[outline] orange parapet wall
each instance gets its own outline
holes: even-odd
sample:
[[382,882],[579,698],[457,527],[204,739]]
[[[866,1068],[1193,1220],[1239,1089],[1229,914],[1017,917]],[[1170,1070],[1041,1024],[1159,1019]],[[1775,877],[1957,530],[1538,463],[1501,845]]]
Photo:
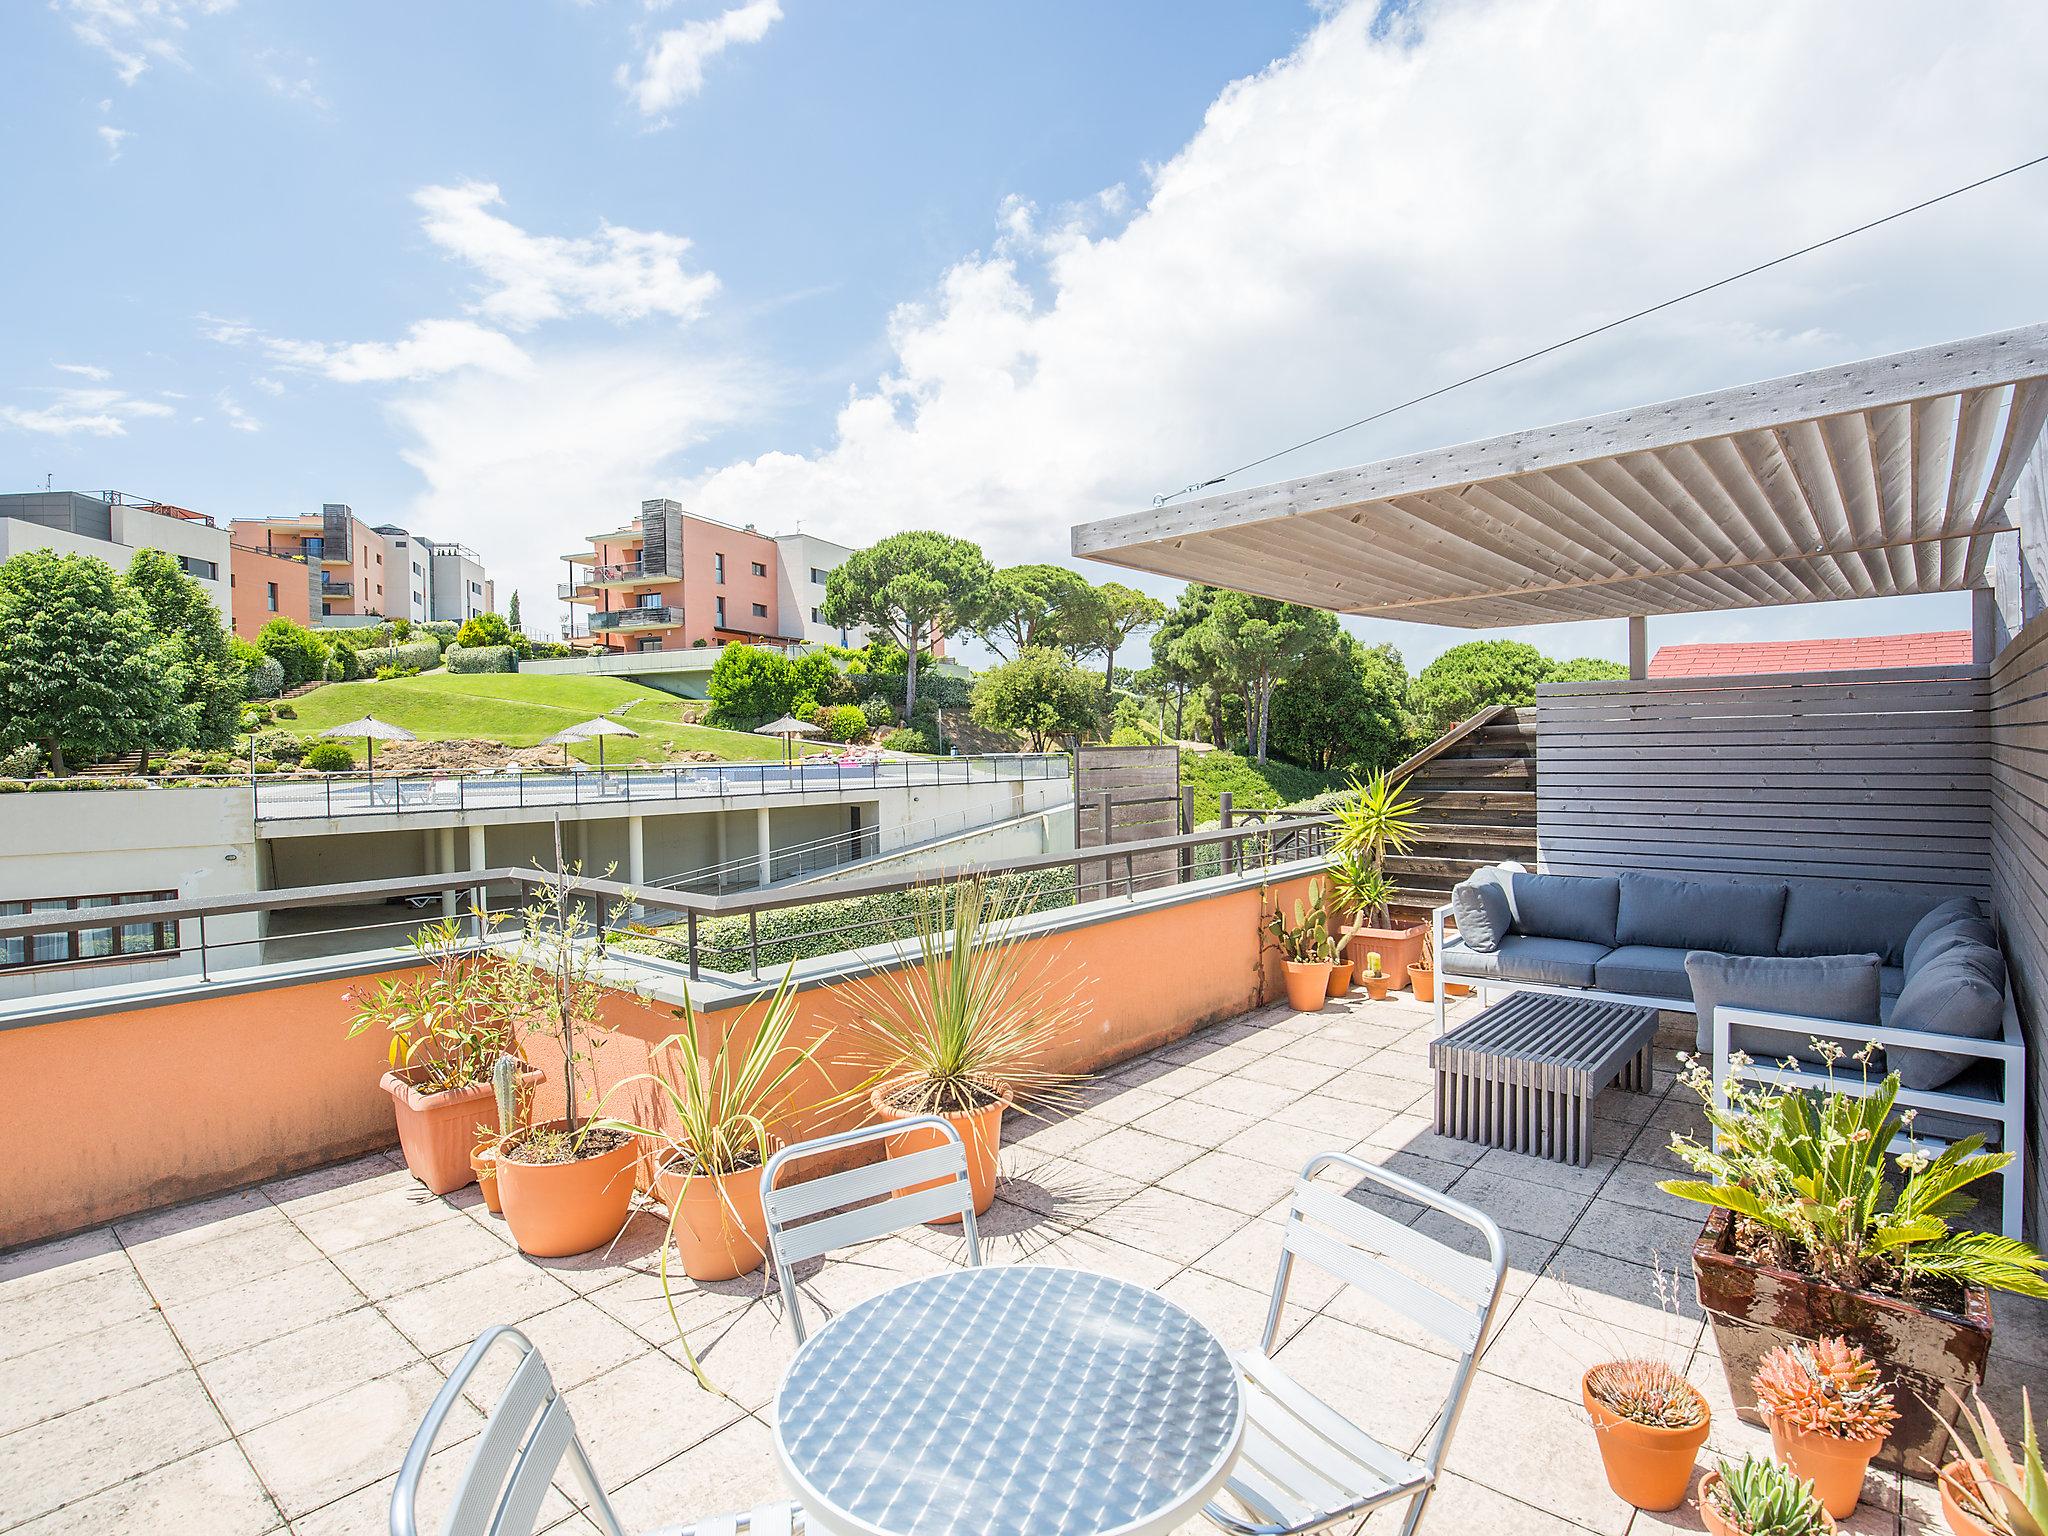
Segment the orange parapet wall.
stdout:
[[[380,1032],[349,1040],[350,996],[375,977],[317,980],[0,1030],[0,1080],[16,1084],[10,1157],[0,1164],[0,1248],[79,1230],[128,1215],[321,1165],[396,1143],[391,1102],[379,1086],[387,1042]],[[1305,893],[1303,877],[1260,888],[1233,889],[1118,915],[1104,905],[1078,912],[1074,923],[1024,942],[1025,961],[1071,976],[1081,1021],[1049,1065],[1075,1074],[1097,1071],[1280,996],[1277,959],[1260,948],[1262,914]],[[654,1104],[644,1085],[611,1091],[647,1066],[650,1047],[682,1026],[670,1004],[620,997],[605,1008],[593,1096],[622,1119],[651,1115]],[[805,1102],[825,1105],[790,1128],[799,1137],[852,1122],[866,1111],[846,1094],[865,1074],[835,1039],[825,1041],[818,1076],[799,1086]],[[800,992],[797,1041],[814,1042],[845,1021],[858,1003],[858,982],[838,979]],[[760,1015],[760,1003],[701,1011],[699,1036],[706,1046],[740,1035]],[[561,1113],[561,1066],[545,1039],[531,1039],[527,1054],[549,1073],[535,1107],[543,1119]]]

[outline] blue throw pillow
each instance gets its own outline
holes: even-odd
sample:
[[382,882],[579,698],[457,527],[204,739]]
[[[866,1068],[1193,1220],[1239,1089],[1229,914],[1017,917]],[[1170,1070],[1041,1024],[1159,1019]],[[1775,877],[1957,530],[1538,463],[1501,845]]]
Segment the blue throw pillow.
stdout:
[[[1880,1016],[1880,966],[1876,954],[1815,957],[1785,957],[1696,952],[1687,955],[1685,965],[1698,1015],[1697,1046],[1703,1052],[1711,1049],[1710,1023],[1714,1007],[1726,1005],[1847,1023],[1876,1025]],[[1775,1062],[1790,1056],[1809,1063],[1817,1059],[1811,1040],[1830,1041],[1852,1055],[1864,1042],[1815,1030],[1797,1034],[1738,1026],[1731,1032],[1731,1045],[1760,1062]]]
[[1928,938],[1960,919],[1984,921],[1984,914],[1980,905],[1974,898],[1960,897],[1941,902],[1921,917],[1911,930],[1903,947],[1902,962],[1908,969],[1914,965],[1918,950]]
[[1506,892],[1496,880],[1469,879],[1456,885],[1451,892],[1451,903],[1459,936],[1467,947],[1478,952],[1493,953],[1512,929],[1512,913]]
[[[2004,1024],[2005,966],[1998,950],[1980,945],[1960,945],[1924,961],[1908,979],[1887,1022],[1892,1028],[1960,1038],[1995,1039],[2002,1035]],[[1887,1050],[1887,1065],[1899,1074],[1902,1087],[1926,1091],[1943,1087],[1984,1058],[1936,1050],[1896,1047]]]
[[1756,956],[1777,956],[1779,934],[1786,901],[1786,887],[1780,882],[1693,880],[1630,872],[1620,877],[1617,943]]
[[1617,880],[1610,877],[1546,875],[1516,871],[1510,875],[1515,932],[1532,936],[1569,940],[1611,947],[1616,943],[1615,930],[1618,890]]
[[1925,934],[1910,951],[1905,973],[1909,977],[1937,957],[1959,947],[1971,947],[1998,952],[1998,938],[1996,930],[1989,921],[1977,916],[1953,917],[1946,923]]
[[1894,886],[1843,882],[1795,881],[1789,885],[1776,953],[1791,956],[1820,956],[1875,951],[1885,965],[1902,966],[1907,939],[1937,898],[1923,890]]

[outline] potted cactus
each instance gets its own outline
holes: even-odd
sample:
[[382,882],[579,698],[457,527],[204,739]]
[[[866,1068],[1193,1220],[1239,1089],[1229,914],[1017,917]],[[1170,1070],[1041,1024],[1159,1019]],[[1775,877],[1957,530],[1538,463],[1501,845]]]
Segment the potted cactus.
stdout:
[[1381,953],[1369,950],[1364,956],[1359,979],[1375,1002],[1387,998],[1395,982],[1395,978],[1388,974]]
[[1702,1481],[1698,1501],[1704,1525],[1715,1536],[1822,1536],[1837,1529],[1811,1484],[1780,1463],[1750,1455],[1737,1464],[1723,1459]]
[[1293,904],[1291,922],[1285,912],[1275,910],[1266,922],[1272,945],[1281,952],[1289,1005],[1302,1012],[1320,1011],[1329,996],[1334,960],[1321,880],[1310,880],[1306,902],[1298,899]]
[[1674,1366],[1652,1358],[1624,1358],[1595,1365],[1582,1377],[1582,1400],[1592,1422],[1609,1486],[1618,1497],[1642,1510],[1674,1510],[1684,1501],[1696,1457],[1710,1430],[1711,1414],[1706,1400]]
[[1795,1342],[1767,1352],[1752,1381],[1758,1403],[1769,1423],[1774,1452],[1795,1474],[1811,1480],[1828,1514],[1841,1519],[1852,1513],[1860,1500],[1868,1463],[1878,1454],[1898,1418],[1891,1393],[1862,1349],[1837,1336],[1809,1342]]
[[487,1208],[492,1214],[502,1214],[497,1185],[496,1149],[521,1125],[524,1112],[522,1082],[525,1065],[519,1058],[502,1055],[493,1066],[491,1080],[497,1116],[497,1129],[494,1135],[484,1126],[478,1127],[481,1138],[472,1151],[471,1165]]

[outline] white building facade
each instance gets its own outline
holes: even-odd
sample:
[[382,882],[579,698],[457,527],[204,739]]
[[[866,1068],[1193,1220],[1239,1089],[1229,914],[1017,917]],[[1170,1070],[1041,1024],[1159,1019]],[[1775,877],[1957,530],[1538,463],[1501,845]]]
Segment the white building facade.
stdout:
[[112,492],[97,496],[69,491],[41,491],[0,495],[0,560],[36,547],[95,556],[124,571],[138,550],[152,547],[172,556],[205,590],[225,621],[231,613],[229,533],[201,514]]

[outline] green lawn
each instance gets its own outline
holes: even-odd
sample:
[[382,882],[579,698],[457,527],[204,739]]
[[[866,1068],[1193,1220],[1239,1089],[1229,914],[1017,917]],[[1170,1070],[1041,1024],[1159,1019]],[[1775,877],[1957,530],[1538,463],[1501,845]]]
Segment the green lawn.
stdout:
[[[640,684],[613,677],[511,674],[453,674],[437,672],[413,677],[330,684],[290,701],[298,716],[278,725],[308,738],[329,727],[368,715],[405,729],[424,740],[487,738],[514,747],[535,745],[564,728],[615,710],[632,700],[633,708],[614,719],[640,733],[639,739],[613,736],[605,741],[606,762],[665,760],[669,748],[714,752],[730,760],[779,758],[783,749],[778,739],[690,724],[682,719],[683,701]],[[595,763],[597,746],[587,743],[570,749],[577,758]]]

